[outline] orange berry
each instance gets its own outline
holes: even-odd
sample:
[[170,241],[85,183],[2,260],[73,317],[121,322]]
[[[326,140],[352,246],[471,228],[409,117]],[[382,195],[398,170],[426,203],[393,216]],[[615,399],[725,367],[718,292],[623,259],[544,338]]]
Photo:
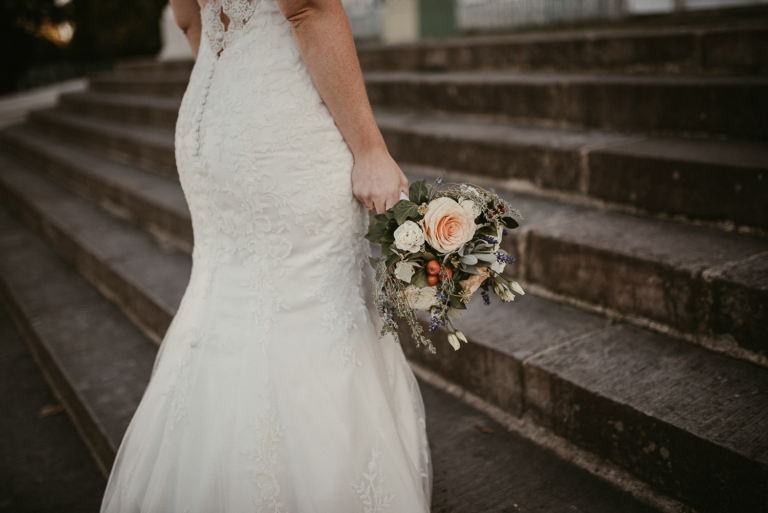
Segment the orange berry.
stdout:
[[440,263],[435,260],[431,260],[433,261],[429,261],[426,265],[426,270],[427,274],[436,276],[439,272],[440,268]]
[[429,287],[430,286],[435,286],[438,282],[438,276],[434,275],[428,275],[427,278]]

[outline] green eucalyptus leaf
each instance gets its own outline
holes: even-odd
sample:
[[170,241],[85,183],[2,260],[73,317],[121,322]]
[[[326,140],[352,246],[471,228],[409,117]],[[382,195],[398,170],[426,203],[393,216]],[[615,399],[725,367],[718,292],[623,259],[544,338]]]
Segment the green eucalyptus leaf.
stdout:
[[497,261],[497,257],[495,255],[487,253],[474,253],[476,254],[471,255],[475,257],[479,260],[491,263],[493,263]]
[[380,261],[380,258],[369,257],[369,261],[371,266],[375,269],[377,268]]
[[465,264],[469,265],[473,265],[477,264],[478,260],[478,258],[473,255],[466,255],[462,257],[461,257],[460,261]]

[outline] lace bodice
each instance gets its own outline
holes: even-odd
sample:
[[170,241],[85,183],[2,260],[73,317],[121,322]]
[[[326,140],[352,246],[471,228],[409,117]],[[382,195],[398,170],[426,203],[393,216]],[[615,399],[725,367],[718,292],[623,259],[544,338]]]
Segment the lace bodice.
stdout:
[[209,0],[202,9],[201,14],[205,38],[214,55],[219,56],[223,50],[235,42],[242,34],[245,26],[252,16],[259,0]]

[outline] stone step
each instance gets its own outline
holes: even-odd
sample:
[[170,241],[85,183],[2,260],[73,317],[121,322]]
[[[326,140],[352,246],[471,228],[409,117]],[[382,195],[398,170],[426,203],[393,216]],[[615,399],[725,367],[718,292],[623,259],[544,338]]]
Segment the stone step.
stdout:
[[727,136],[734,138],[768,140],[768,77],[709,77],[644,75],[640,76],[576,73],[458,72],[436,73],[395,72],[367,72],[364,76],[369,98],[374,107],[424,112],[448,112],[485,115],[543,124],[581,128],[695,135]]
[[119,72],[99,77],[95,77],[90,80],[89,90],[96,92],[118,94],[149,95],[164,98],[181,98],[186,90],[187,84],[189,80],[190,72],[184,71],[170,71],[159,73],[143,73]]
[[[445,168],[501,180],[520,181],[538,188],[566,191],[646,211],[713,221],[728,221],[740,226],[768,228],[768,212],[764,199],[768,193],[768,146],[761,143],[670,138],[529,126],[469,119],[457,116],[422,115],[383,111],[375,115],[391,153],[399,162]],[[174,129],[179,100],[175,99],[87,92],[63,96],[60,109],[79,115],[111,120],[125,125],[142,123]],[[102,127],[97,125],[93,131],[104,137]]]
[[30,166],[73,191],[152,231],[161,233],[185,249],[191,248],[193,244],[191,220],[185,197],[177,179],[159,175],[134,166],[119,163],[101,156],[78,149],[29,126],[19,125],[0,132],[0,144],[6,154],[25,161]]
[[450,350],[442,327],[432,334],[439,350],[435,356],[415,347],[405,328],[401,329],[401,342],[409,359],[515,415],[531,419],[581,447],[618,464],[639,477],[703,513],[768,512],[765,478],[768,462],[768,370],[685,343],[627,325],[608,323],[602,318],[529,295],[518,297],[510,308],[493,303],[488,307],[474,301],[458,326],[470,340],[457,354]]
[[[530,417],[576,444],[605,457],[652,484],[704,511],[764,511],[767,425],[765,387],[768,383],[767,369],[721,356],[699,347],[625,325],[613,325],[604,318],[528,294],[518,299],[511,312],[501,308],[479,308],[461,325],[472,342],[456,354],[441,340],[437,356],[414,350],[405,336],[402,344],[413,360],[513,415]],[[130,313],[130,317],[157,340],[161,339],[182,294],[189,272],[189,256],[163,252],[163,248],[140,231],[26,169],[4,160],[0,166],[0,188],[4,202],[22,215],[62,255]],[[116,278],[98,281],[100,274]]]
[[[364,71],[438,71],[503,70],[529,71],[538,70],[580,71],[595,70],[636,73],[768,73],[768,26],[763,19],[753,23],[742,23],[726,26],[602,29],[554,31],[430,40],[397,44],[369,43],[359,44],[357,54]],[[118,63],[114,70],[123,73],[191,72],[194,61],[188,60],[163,62],[151,60]]]
[[544,70],[573,71],[596,70],[631,72],[696,73],[768,73],[768,25],[759,21],[757,25],[722,27],[676,27],[656,29],[615,29],[543,32],[522,34],[486,36],[423,41],[401,44],[367,44],[359,46],[358,55],[362,68],[367,71],[409,71],[422,70],[437,71],[502,70]]
[[145,96],[110,94],[88,91],[84,92],[64,94],[60,96],[58,106],[60,110],[102,119],[110,119],[129,124],[139,124],[169,128],[174,128],[181,103],[179,99],[150,96]]
[[[7,512],[26,513],[70,513],[98,511],[106,483],[104,478],[72,422],[61,408],[60,399],[53,394],[21,335],[0,302],[0,408],[3,414],[0,424],[0,460],[2,464],[0,471],[0,508]],[[14,236],[0,228],[0,238]]]
[[154,59],[140,58],[117,62],[114,67],[114,72],[135,73],[177,72],[190,73],[194,65],[194,60],[190,59],[182,59],[166,60],[162,61]]
[[[127,318],[32,233],[0,208],[0,288],[2,296],[38,358],[56,393],[66,399],[66,406],[89,444],[100,449],[95,455],[107,472],[111,466],[118,446],[149,379],[156,354],[156,346],[136,329]],[[428,433],[433,453],[434,479],[433,511],[524,511],[536,513],[564,513],[571,511],[650,513],[657,511],[581,469],[563,461],[450,395],[425,383],[421,383],[427,414]],[[533,470],[518,472],[521,465]],[[78,484],[74,483],[69,493],[74,494]]]
[[[768,140],[768,77],[671,76],[655,75],[616,75],[585,73],[534,73],[477,71],[435,73],[413,72],[365,72],[364,77],[369,98],[374,107],[422,112],[443,112],[482,115],[551,126],[693,135],[724,136],[734,138]],[[189,77],[187,73],[118,73],[93,79],[90,88],[96,92],[127,95],[146,95],[167,98],[182,98]]]
[[151,337],[157,341],[161,340],[175,313],[191,273],[191,257],[166,241],[159,239],[55,184],[41,175],[0,156],[0,199],[40,233],[44,234],[53,248],[97,288],[113,301]]
[[768,228],[768,210],[765,199],[768,195],[768,145],[757,143],[670,138],[530,126],[468,119],[454,116],[449,117],[390,112],[376,112],[376,119],[392,155],[400,162],[448,169],[497,180],[521,181],[539,188],[570,192],[609,202],[638,208],[651,213],[663,213],[716,221],[731,221],[737,224],[763,228]]
[[156,348],[113,304],[107,301],[78,272],[50,250],[45,243],[9,215],[4,207],[0,213],[0,297],[23,335],[54,392],[68,411],[89,449],[104,473],[110,469],[120,440],[140,400],[145,385],[149,379]]
[[[519,261],[507,266],[504,273],[559,298],[586,308],[628,318],[633,322],[663,330],[671,329],[679,336],[736,357],[767,364],[768,351],[768,239],[657,219],[643,218],[623,213],[564,203],[557,200],[512,192],[496,187],[498,193],[523,213],[525,220],[502,241],[503,247]],[[440,176],[440,169],[404,168],[409,180]],[[493,189],[496,183],[446,172],[447,181],[470,182]]]
[[[768,263],[768,239],[577,205],[518,192],[509,192],[502,187],[498,190],[524,213],[526,221],[504,241],[505,247],[519,262],[507,268],[510,274],[551,293],[594,309],[607,308],[615,315],[625,315],[678,333],[699,343],[742,358],[765,362],[768,353],[768,291],[764,270]],[[125,217],[156,225],[189,248],[193,234],[179,185],[163,181],[156,187],[157,195],[131,185],[147,180],[147,173],[127,166],[117,167],[123,178],[103,177],[111,167],[92,156],[85,156],[82,162],[92,162],[89,169],[78,169],[79,153],[44,138],[36,143],[30,137],[20,144],[10,144],[15,155],[53,176],[68,188],[83,192],[77,181],[89,183],[87,196],[99,202],[116,204],[126,212]],[[499,185],[476,176],[452,176],[458,181],[470,181],[488,187]],[[134,132],[139,140],[144,135],[139,128],[119,127],[127,138]],[[424,168],[405,168],[412,181]],[[102,136],[109,137],[109,123],[98,124]],[[172,158],[173,146],[166,137],[168,159]],[[159,195],[167,195],[167,206],[157,199]],[[40,164],[40,159],[52,159],[50,164]],[[135,143],[130,141],[118,145],[130,147]],[[152,209],[142,212],[144,205]]]
[[75,115],[56,109],[50,109],[31,113],[28,120],[31,125],[45,133],[72,144],[119,162],[140,166],[167,176],[177,177],[174,148],[174,134],[171,130],[140,125],[120,124],[87,116]]

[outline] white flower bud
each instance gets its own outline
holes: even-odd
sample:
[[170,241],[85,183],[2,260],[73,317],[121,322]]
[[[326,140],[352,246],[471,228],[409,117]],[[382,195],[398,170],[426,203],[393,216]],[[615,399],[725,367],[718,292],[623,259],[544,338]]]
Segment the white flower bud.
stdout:
[[459,350],[460,346],[459,340],[455,334],[452,333],[448,335],[448,341],[454,349],[455,350]]

